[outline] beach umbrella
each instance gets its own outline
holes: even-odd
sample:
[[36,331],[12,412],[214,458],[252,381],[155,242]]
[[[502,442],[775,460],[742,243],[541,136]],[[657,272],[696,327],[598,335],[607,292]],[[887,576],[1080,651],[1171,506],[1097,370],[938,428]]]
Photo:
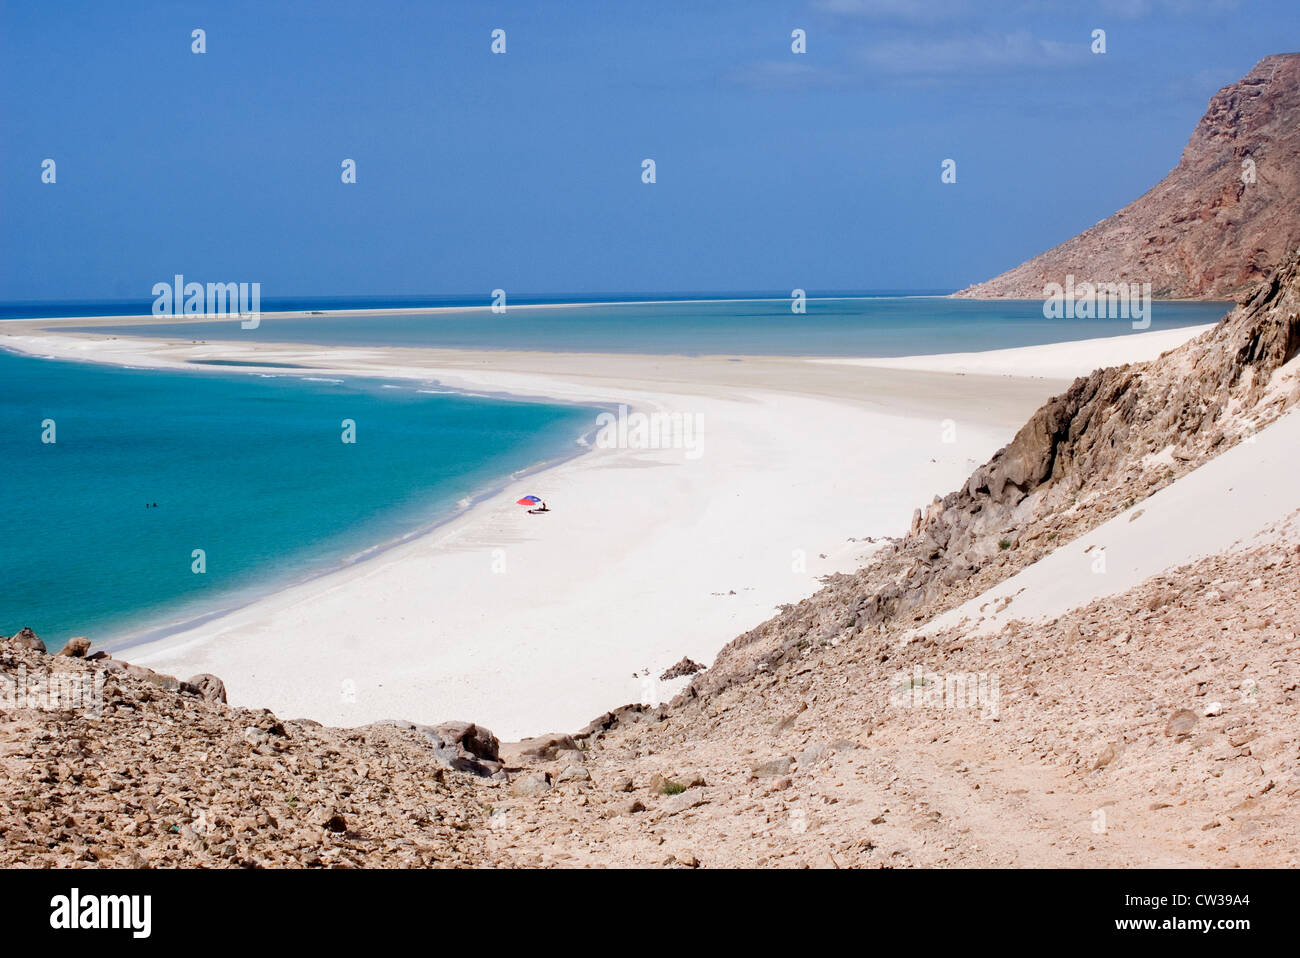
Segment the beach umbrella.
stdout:
[[542,501],[539,497],[530,495],[517,500],[517,505],[532,506],[536,505]]

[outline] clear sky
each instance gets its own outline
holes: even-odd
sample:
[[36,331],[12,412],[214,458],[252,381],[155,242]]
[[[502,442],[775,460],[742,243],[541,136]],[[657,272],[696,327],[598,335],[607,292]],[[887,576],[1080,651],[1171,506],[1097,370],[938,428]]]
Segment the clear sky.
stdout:
[[[995,274],[1097,222],[1146,190],[1174,166],[1209,97],[1267,54],[1300,50],[1300,4],[1293,0],[1007,0],[662,0],[278,2],[62,2],[0,0],[0,300],[149,298],[152,285],[179,272],[198,282],[261,282],[263,298],[328,295],[558,293],[956,288]],[[357,183],[341,183],[341,162],[356,161]],[[957,163],[957,183],[941,183],[941,162]],[[206,30],[206,54],[190,51],[195,28]],[[495,28],[506,30],[506,54],[490,51]],[[794,29],[806,30],[806,54],[791,52]],[[655,159],[657,183],[642,183],[644,158]],[[1089,51],[1097,28],[1106,30],[1106,53]],[[44,159],[54,159],[56,183],[41,182]]]

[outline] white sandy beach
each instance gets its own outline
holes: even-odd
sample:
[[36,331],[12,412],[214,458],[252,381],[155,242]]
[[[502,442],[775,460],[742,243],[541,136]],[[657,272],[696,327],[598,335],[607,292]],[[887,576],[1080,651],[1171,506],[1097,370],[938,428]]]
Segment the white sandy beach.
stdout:
[[848,358],[818,359],[817,362],[863,366],[878,368],[998,376],[1015,376],[1035,378],[1073,378],[1107,366],[1148,361],[1213,328],[1214,323],[1198,326],[1084,340],[1066,344],[1054,344],[972,352],[884,358]]
[[[680,449],[598,449],[515,484],[428,534],[348,568],[285,590],[199,627],[123,653],[124,658],[182,677],[209,671],[224,678],[232,703],[344,726],[397,717],[425,723],[461,718],[482,723],[505,739],[576,728],[618,704],[667,698],[684,682],[656,683],[654,677],[685,655],[707,665],[726,642],[769,617],[777,605],[811,595],[823,574],[854,569],[874,547],[863,538],[903,534],[914,508],[957,486],[1012,435],[1033,410],[1081,370],[1148,358],[1203,330],[1190,329],[1028,349],[979,368],[936,359],[831,361],[766,357],[681,357],[324,347],[296,344],[194,343],[37,331],[42,324],[6,324],[0,345],[42,356],[196,371],[188,360],[213,359],[303,364],[294,375],[358,375],[431,381],[462,389],[584,402],[625,403],[637,411],[699,415],[703,424],[701,455],[691,459]],[[513,503],[528,492],[545,498],[553,512],[535,517]]]

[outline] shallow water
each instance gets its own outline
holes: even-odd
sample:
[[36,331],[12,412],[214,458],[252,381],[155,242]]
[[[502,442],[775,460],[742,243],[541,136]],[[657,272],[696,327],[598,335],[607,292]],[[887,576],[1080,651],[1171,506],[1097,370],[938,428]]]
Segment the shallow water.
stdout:
[[[398,315],[379,311],[360,316],[263,317],[257,329],[243,330],[239,320],[193,320],[155,325],[94,328],[100,334],[179,337],[188,340],[276,341],[349,346],[389,346],[700,355],[713,354],[863,356],[889,357],[1019,347],[1135,333],[1130,319],[1046,319],[1041,301],[982,301],[927,297],[872,297],[806,301],[806,314],[792,313],[790,300],[758,300],[604,304],[539,308],[509,306],[503,315],[484,310]],[[1163,330],[1218,321],[1232,306],[1224,303],[1154,302],[1149,330]]]
[[[80,633],[99,643],[224,608],[342,564],[350,557],[456,514],[458,503],[492,488],[515,471],[579,451],[576,438],[594,426],[596,409],[419,391],[425,384],[353,380],[341,382],[196,369],[189,373],[146,371],[29,358],[0,351],[0,459],[4,464],[0,561],[0,635],[31,625],[51,646]],[[342,442],[345,418],[356,423],[356,443]],[[206,572],[192,572],[195,549],[203,550]],[[41,442],[51,420],[56,442]]]

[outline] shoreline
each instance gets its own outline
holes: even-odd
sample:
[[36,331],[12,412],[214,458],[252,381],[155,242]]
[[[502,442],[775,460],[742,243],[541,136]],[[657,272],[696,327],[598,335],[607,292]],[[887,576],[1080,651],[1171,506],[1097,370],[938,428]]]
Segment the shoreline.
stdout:
[[[457,305],[337,308],[263,311],[258,314],[261,319],[278,319],[378,315],[423,315],[445,313],[491,311],[493,307],[489,302]],[[790,296],[707,296],[681,299],[639,299],[631,300],[609,299],[586,301],[506,304],[506,311],[510,310],[655,305],[762,302],[785,302]],[[16,317],[0,319],[0,329],[5,323],[110,325],[120,322],[127,325],[166,324],[186,321],[186,315],[137,314],[46,317]],[[957,299],[987,302],[1041,302],[1041,296],[1021,299],[1003,296],[966,296],[963,289],[950,293],[906,293],[805,296],[805,302],[819,302],[898,299]],[[1234,304],[1227,300],[1184,298],[1155,298],[1152,303],[1214,303],[1224,305],[1229,310]],[[214,317],[198,316],[194,322],[210,322]],[[231,315],[229,319],[234,322],[238,317]]]
[[164,642],[173,636],[200,628],[209,623],[235,613],[284,591],[306,585],[324,577],[343,572],[362,563],[377,559],[409,542],[435,533],[466,515],[480,504],[500,495],[508,485],[557,467],[580,457],[590,451],[581,444],[590,431],[572,441],[580,448],[570,454],[543,460],[487,483],[478,491],[462,499],[455,510],[431,522],[417,526],[399,536],[375,543],[348,555],[331,565],[260,589],[245,588],[228,594],[230,601],[220,608],[165,624],[108,639],[97,644],[102,650],[114,654]]
[[[297,319],[376,315],[430,315],[435,314],[492,311],[493,305],[481,304],[405,307],[375,307],[264,311],[258,313],[259,319]],[[786,302],[791,297],[739,297],[650,300],[611,300],[572,302],[506,304],[505,310],[558,309],[621,306],[687,305],[707,303]],[[0,329],[6,323],[19,323],[33,325],[48,323],[63,325],[72,324],[96,326],[172,324],[187,322],[186,315],[139,314],[72,316],[43,318],[35,317],[16,317],[0,320]],[[873,299],[950,299],[954,294],[903,294],[883,296],[805,296],[807,302]],[[236,323],[239,317],[233,314],[227,317],[196,316],[194,322],[207,322],[224,318]]]
[[[685,655],[706,665],[729,640],[768,619],[776,606],[815,593],[823,575],[856,570],[884,536],[903,534],[912,509],[958,484],[1067,380],[876,369],[782,357],[722,358],[311,346],[299,344],[195,343],[57,333],[1,336],[22,353],[135,367],[421,380],[447,389],[703,416],[703,454],[693,462],[678,449],[592,449],[528,476],[506,478],[504,488],[437,526],[356,561],[152,641],[131,643],[132,661],[183,677],[209,671],[225,679],[233,702],[346,726],[397,717],[424,722],[458,719],[481,722],[506,740],[576,726],[625,702],[669,699],[679,683],[657,683],[653,677]],[[293,362],[302,368],[195,366],[194,358],[254,358]],[[529,516],[513,504],[525,484],[553,505],[548,516]],[[955,421],[957,442],[943,442],[939,425]],[[1059,353],[1071,344],[1027,348]]]

